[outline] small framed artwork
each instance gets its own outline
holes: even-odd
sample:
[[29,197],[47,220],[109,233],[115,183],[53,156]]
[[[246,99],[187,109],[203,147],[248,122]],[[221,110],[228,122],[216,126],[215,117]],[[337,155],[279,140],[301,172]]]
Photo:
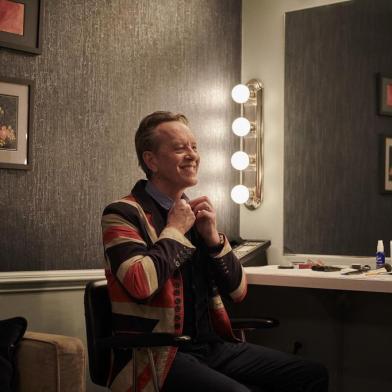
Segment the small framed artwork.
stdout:
[[32,105],[33,83],[30,81],[15,79],[4,78],[0,77],[0,168],[17,169],[23,169],[27,170],[31,169],[31,135],[32,113]]
[[392,116],[392,77],[388,77],[383,75],[379,75],[379,114],[382,115],[387,115]]
[[381,193],[387,193],[392,194],[392,136],[382,135],[380,137],[380,158],[381,156],[380,165],[380,177]]
[[0,47],[3,47],[35,54],[41,54],[41,40],[43,0],[0,0]]

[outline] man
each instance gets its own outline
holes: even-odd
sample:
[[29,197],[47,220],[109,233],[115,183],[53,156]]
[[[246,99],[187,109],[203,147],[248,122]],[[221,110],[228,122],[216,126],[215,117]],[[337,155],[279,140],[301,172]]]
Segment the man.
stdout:
[[[184,115],[167,112],[154,112],[142,120],[136,133],[135,142],[139,163],[149,180],[138,181],[129,195],[105,208],[102,219],[103,239],[107,264],[106,274],[112,306],[114,332],[166,332],[177,335],[189,335],[193,340],[182,348],[164,347],[153,350],[162,391],[246,392],[252,390],[244,384],[256,386],[262,391],[319,392],[327,391],[328,378],[325,368],[315,363],[248,343],[241,343],[235,339],[220,294],[239,302],[246,295],[246,279],[243,269],[233,253],[226,237],[217,230],[215,209],[206,195],[190,200],[183,194],[187,188],[196,185],[200,159],[195,138]],[[115,352],[111,371],[110,386],[113,391],[134,391],[131,381],[131,358],[129,352]],[[139,391],[152,391],[152,382],[146,354],[142,351],[138,357],[137,385]]]

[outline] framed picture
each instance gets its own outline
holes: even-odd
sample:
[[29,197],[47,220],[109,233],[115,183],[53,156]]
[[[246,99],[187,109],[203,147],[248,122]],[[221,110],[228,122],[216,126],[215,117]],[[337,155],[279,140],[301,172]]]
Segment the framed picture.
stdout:
[[41,40],[43,0],[0,0],[0,47],[9,48],[35,54],[41,54]]
[[392,194],[392,136],[382,135],[380,137],[380,177],[381,193],[388,193]]
[[5,78],[0,77],[0,168],[19,169],[23,169],[27,170],[31,168],[31,135],[32,113],[32,103],[33,85],[31,81]]
[[379,75],[379,114],[392,116],[392,77],[388,77],[383,75]]

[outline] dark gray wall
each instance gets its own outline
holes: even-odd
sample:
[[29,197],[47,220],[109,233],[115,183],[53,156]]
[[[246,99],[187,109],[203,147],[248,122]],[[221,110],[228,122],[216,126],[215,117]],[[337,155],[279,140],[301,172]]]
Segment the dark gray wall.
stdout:
[[133,145],[134,130],[143,116],[154,110],[172,110],[186,113],[199,140],[202,159],[199,188],[190,195],[208,194],[216,204],[220,228],[232,236],[238,235],[239,210],[230,200],[230,186],[234,183],[235,173],[230,168],[230,152],[234,150],[236,139],[230,133],[231,122],[239,109],[230,99],[230,90],[240,79],[241,43],[241,1],[235,0],[107,0],[47,0],[44,7],[42,55],[34,56],[4,50],[0,51],[0,75],[35,80],[34,120],[32,126],[32,168],[30,172],[0,169],[0,271],[100,268],[102,260],[100,229],[100,217],[103,207],[109,202],[129,192],[134,182],[143,176],[138,168]]
[[[392,2],[388,0],[357,0],[350,2],[293,12],[286,14],[285,85],[284,244],[286,253],[330,254],[368,256],[375,254],[377,239],[388,241],[392,238],[392,198],[379,193],[379,134],[392,134],[392,117],[377,115],[377,72],[392,75]],[[385,248],[389,256],[389,245]]]

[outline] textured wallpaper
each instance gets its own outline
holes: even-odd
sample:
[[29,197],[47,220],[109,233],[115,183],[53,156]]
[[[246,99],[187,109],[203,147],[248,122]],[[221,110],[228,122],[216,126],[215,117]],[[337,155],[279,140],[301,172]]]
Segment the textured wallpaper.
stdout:
[[0,76],[35,80],[32,134],[32,171],[0,169],[0,271],[101,268],[103,257],[100,228],[100,215],[106,204],[130,192],[133,183],[144,176],[138,167],[133,144],[134,133],[140,119],[153,110],[168,110],[184,112],[190,120],[192,128],[198,139],[202,156],[199,186],[188,193],[192,197],[203,194],[209,195],[217,207],[219,228],[233,238],[238,235],[239,209],[230,200],[230,190],[237,177],[230,166],[230,156],[237,142],[230,130],[231,124],[239,109],[230,99],[231,87],[240,81],[241,55],[241,1],[235,0],[46,0],[43,15],[43,34],[42,55],[35,56],[0,49]]

